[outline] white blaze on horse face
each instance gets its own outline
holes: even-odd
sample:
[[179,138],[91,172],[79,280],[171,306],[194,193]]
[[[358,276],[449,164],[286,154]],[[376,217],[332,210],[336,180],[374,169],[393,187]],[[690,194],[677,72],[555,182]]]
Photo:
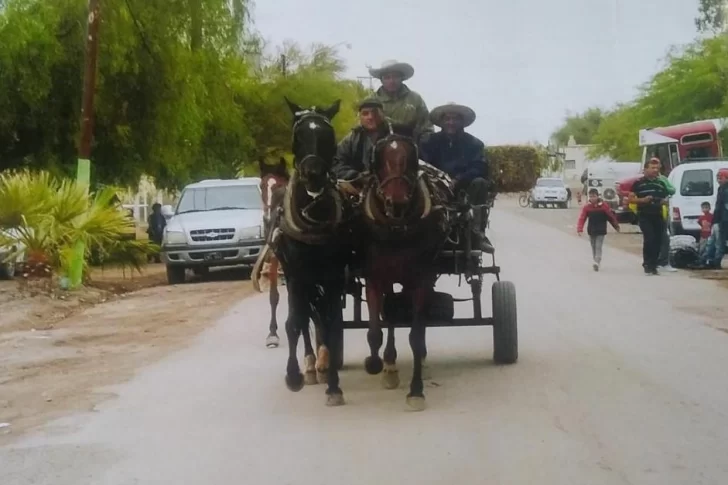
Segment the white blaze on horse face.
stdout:
[[318,128],[318,126],[315,122],[311,121],[309,124],[309,128],[312,130],[314,130]]
[[397,149],[398,145],[397,141],[395,140],[390,143],[390,147],[393,149]]
[[267,182],[267,186],[266,203],[266,208],[267,216],[269,216],[271,204],[272,204],[272,191],[277,182],[274,177],[270,177]]

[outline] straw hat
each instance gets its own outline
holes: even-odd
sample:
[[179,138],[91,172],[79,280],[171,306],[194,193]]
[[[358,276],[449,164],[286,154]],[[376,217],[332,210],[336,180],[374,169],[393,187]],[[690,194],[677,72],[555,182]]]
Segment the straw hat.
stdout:
[[393,72],[397,72],[401,74],[403,78],[403,81],[411,78],[414,74],[414,70],[413,66],[407,63],[396,61],[398,60],[388,60],[383,62],[379,68],[369,68],[369,75],[380,80],[385,73]]
[[455,114],[461,116],[464,122],[464,128],[469,126],[476,120],[476,114],[472,109],[466,106],[453,103],[435,107],[430,113],[430,121],[438,127],[442,127],[442,119],[447,114]]

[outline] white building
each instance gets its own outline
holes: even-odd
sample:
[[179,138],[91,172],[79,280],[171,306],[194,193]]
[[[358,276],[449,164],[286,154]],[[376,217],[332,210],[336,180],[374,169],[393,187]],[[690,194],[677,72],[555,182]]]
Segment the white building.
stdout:
[[560,174],[555,174],[555,176],[561,176],[567,186],[572,188],[581,187],[581,177],[584,171],[593,163],[601,161],[609,161],[612,159],[604,158],[593,159],[588,157],[588,152],[594,145],[577,145],[572,135],[569,139],[567,146],[563,147],[563,166]]

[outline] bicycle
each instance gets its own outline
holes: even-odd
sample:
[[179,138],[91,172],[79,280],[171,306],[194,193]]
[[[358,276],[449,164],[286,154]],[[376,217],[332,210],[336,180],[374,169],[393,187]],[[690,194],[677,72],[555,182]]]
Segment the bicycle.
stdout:
[[531,202],[531,197],[530,192],[524,192],[522,193],[521,193],[518,200],[519,206],[524,208],[529,206]]

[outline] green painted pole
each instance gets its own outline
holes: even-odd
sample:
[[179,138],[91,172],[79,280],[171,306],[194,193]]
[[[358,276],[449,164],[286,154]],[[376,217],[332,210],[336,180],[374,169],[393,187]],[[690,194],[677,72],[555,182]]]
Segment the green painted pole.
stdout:
[[[81,135],[78,152],[77,177],[77,183],[85,187],[88,192],[90,184],[91,156],[91,147],[93,136],[94,102],[98,53],[98,36],[100,20],[100,0],[89,0],[88,9],[88,19],[86,43],[84,78],[81,117]],[[83,283],[83,270],[85,262],[85,242],[81,240],[76,242],[68,276],[71,288],[77,288]]]

